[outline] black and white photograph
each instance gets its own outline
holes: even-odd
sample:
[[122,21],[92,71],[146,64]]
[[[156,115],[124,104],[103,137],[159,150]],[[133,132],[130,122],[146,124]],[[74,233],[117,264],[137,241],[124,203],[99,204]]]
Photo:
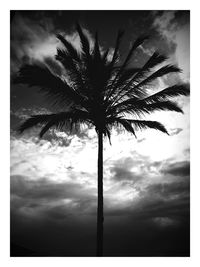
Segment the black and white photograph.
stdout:
[[14,10],[10,11],[10,257],[190,257],[190,10]]

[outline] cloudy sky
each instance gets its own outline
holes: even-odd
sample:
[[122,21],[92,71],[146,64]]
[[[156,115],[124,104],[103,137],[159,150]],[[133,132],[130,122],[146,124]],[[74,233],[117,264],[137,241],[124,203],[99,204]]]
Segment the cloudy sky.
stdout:
[[[11,12],[11,203],[11,238],[13,254],[60,256],[95,256],[96,218],[97,139],[94,129],[85,129],[80,133],[71,135],[54,130],[49,131],[40,141],[37,128],[32,129],[19,136],[16,131],[21,122],[33,114],[51,113],[52,109],[37,89],[19,85],[12,85],[12,79],[23,64],[42,60],[56,75],[62,71],[55,61],[56,48],[60,45],[55,35],[61,33],[79,48],[79,40],[74,28],[75,21],[79,21],[88,37],[92,40],[95,31],[98,30],[101,48],[113,47],[118,29],[125,29],[125,36],[120,50],[123,56],[139,34],[147,34],[151,36],[150,40],[138,49],[132,64],[139,66],[156,50],[169,56],[168,63],[176,64],[183,70],[181,74],[173,75],[158,80],[153,90],[159,90],[179,82],[189,83],[190,73],[190,35],[189,12],[183,11],[47,11]],[[137,139],[128,134],[113,131],[110,146],[108,139],[104,141],[104,159],[105,255],[112,256],[189,256],[189,180],[190,176],[189,113],[189,97],[180,97],[176,99],[184,111],[184,115],[171,112],[159,112],[147,117],[162,122],[169,131],[170,136],[151,130],[137,132]]]

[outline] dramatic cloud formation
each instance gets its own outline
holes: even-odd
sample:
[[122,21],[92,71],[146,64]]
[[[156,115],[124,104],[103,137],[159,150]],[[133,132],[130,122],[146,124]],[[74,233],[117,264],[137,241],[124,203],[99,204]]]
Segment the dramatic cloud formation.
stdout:
[[165,38],[169,46],[174,48],[171,51],[170,56],[176,61],[178,65],[183,71],[181,75],[181,80],[182,78],[185,82],[189,82],[189,73],[190,51],[190,40],[189,36],[190,32],[189,19],[189,13],[187,12],[165,11],[160,15],[157,15],[154,21],[153,25],[157,30],[160,34],[162,36]]
[[[17,129],[23,120],[34,114],[51,113],[53,110],[44,97],[39,94],[37,88],[29,88],[11,83],[11,238],[13,255],[80,256],[95,255],[97,190],[97,141],[95,129],[84,128],[77,132],[60,132],[54,129],[47,132],[42,139],[38,138],[39,129],[35,127],[19,136]],[[181,104],[185,114],[163,113],[155,113],[147,118],[161,121],[168,130],[170,136],[151,130],[137,132],[138,140],[126,133],[119,133],[113,130],[110,145],[108,140],[104,140],[104,196],[105,218],[105,256],[189,256],[189,195],[190,191],[189,132],[189,101],[183,97],[177,101]],[[169,55],[168,62],[179,66],[184,71],[180,75],[160,80],[155,85],[155,90],[159,90],[177,82],[189,83],[189,11],[126,11],[89,12],[40,11],[36,12],[15,12],[11,26],[11,79],[23,64],[38,61],[43,62],[56,74],[60,75],[64,73],[62,66],[55,60],[56,49],[61,45],[56,38],[56,33],[61,33],[80,49],[79,37],[74,30],[74,22],[78,21],[83,25],[84,31],[91,41],[97,28],[102,51],[109,47],[112,56],[117,29],[126,28],[126,34],[120,53],[124,54],[139,34],[148,34],[152,36],[147,43],[143,45],[135,56],[134,63],[143,64],[156,49]]]
[[183,161],[185,162],[178,162],[170,164],[166,166],[162,169],[162,172],[165,174],[171,174],[175,176],[189,176],[190,174],[190,163],[187,161]]
[[15,72],[19,67],[23,63],[29,63],[33,60],[41,61],[50,56],[53,58],[56,52],[56,47],[58,43],[53,33],[54,29],[51,20],[44,19],[40,18],[40,20],[36,23],[32,20],[25,16],[21,16],[17,11],[12,21],[11,36],[12,36],[11,41],[11,55],[13,60],[11,62],[11,71]]

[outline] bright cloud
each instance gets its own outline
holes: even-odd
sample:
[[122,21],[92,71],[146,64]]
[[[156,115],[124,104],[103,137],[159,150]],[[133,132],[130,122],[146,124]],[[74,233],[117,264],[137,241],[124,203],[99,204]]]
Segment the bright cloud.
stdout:
[[[156,112],[144,119],[157,120],[165,125],[170,136],[153,130],[140,131],[136,132],[137,138],[127,133],[119,133],[113,130],[111,138],[112,146],[108,140],[104,140],[104,203],[107,228],[115,215],[118,224],[122,223],[122,218],[130,227],[128,232],[135,231],[135,236],[142,223],[144,229],[161,229],[176,227],[188,218],[189,208],[189,101],[184,97],[178,99],[185,115],[171,112]],[[97,139],[95,130],[85,128],[80,132],[76,133],[60,132],[53,130],[48,131],[42,139],[38,139],[38,128],[32,129],[19,136],[11,124],[11,209],[15,222],[19,223],[33,219],[35,223],[42,222],[55,223],[63,226],[67,224],[68,233],[79,220],[84,216],[83,224],[96,217],[97,187]],[[21,64],[35,60],[44,61],[56,74],[62,74],[62,69],[54,59],[57,47],[61,45],[55,37],[55,32],[60,32],[80,50],[80,39],[71,26],[67,30],[57,29],[51,19],[38,22],[18,15],[14,19],[12,49],[13,57],[11,64],[12,72],[17,71]],[[176,64],[184,70],[178,78],[173,75],[172,80],[162,78],[156,86],[156,91],[178,81],[189,83],[189,23],[179,22],[176,12],[164,12],[160,15],[157,14],[151,26],[162,36],[162,41],[171,51],[169,63]],[[21,95],[14,101],[19,101],[20,105],[13,105],[11,113],[15,126],[31,115],[51,112],[46,107],[42,107],[32,102],[29,108],[22,106],[24,99],[20,102]],[[157,48],[152,45],[149,49],[145,46],[140,48],[139,52],[149,56]],[[84,27],[84,31],[90,40],[93,38],[89,30]],[[112,57],[113,49],[111,48],[108,56]],[[100,50],[105,51],[103,45]],[[111,229],[115,232],[115,226]]]

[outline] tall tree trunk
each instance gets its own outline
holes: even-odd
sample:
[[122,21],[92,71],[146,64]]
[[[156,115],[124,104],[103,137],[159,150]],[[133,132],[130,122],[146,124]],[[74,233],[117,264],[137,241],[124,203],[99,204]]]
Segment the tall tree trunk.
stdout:
[[103,256],[103,223],[104,219],[103,214],[103,135],[101,131],[99,131],[98,134],[98,195],[97,214],[97,238],[96,255],[99,256]]

